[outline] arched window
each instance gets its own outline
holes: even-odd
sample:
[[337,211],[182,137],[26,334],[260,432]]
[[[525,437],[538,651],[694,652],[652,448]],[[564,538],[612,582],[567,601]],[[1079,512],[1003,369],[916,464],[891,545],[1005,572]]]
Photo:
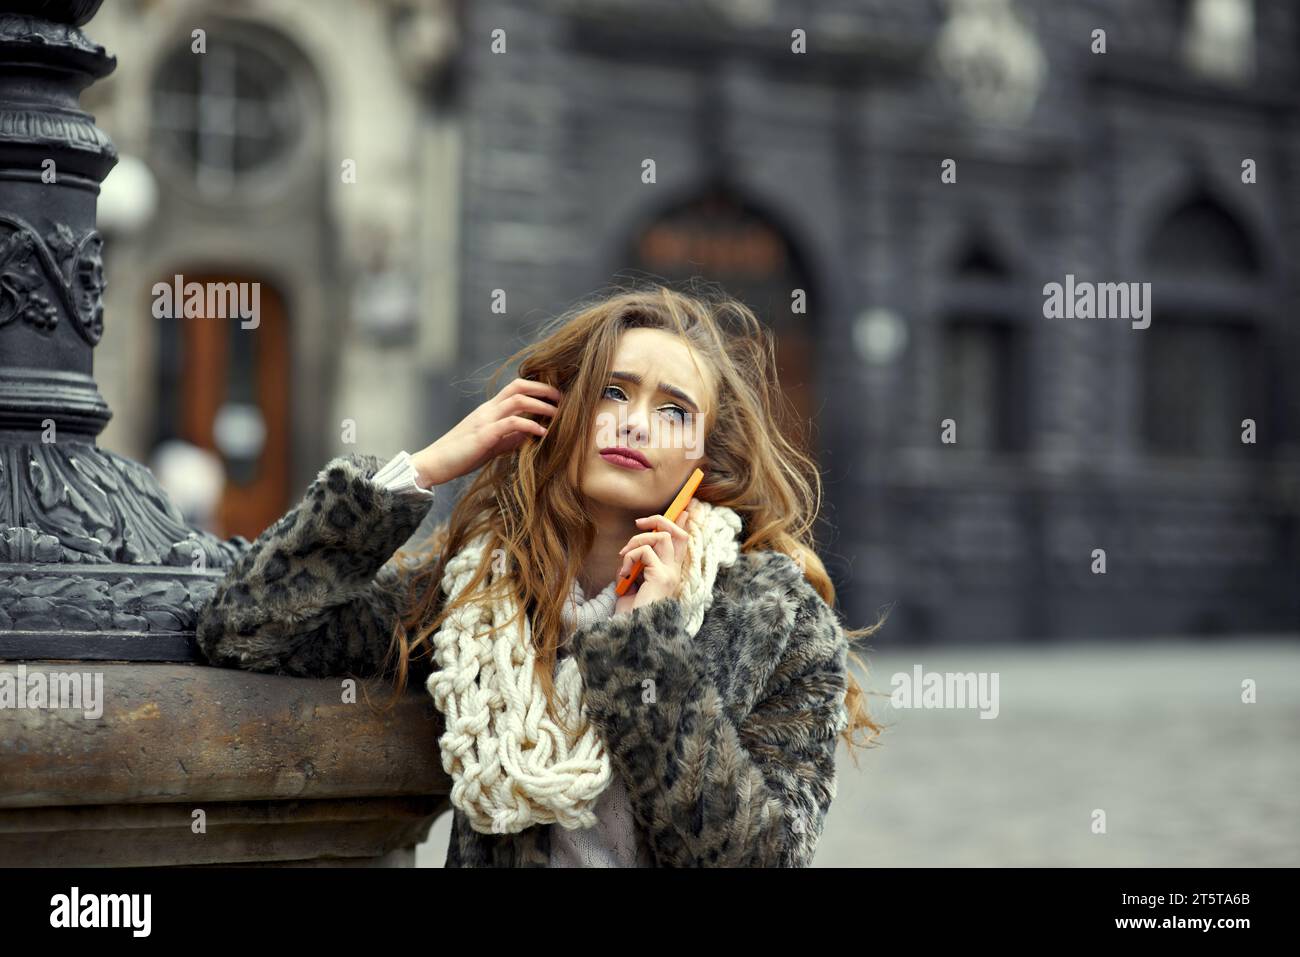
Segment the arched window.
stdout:
[[171,167],[182,170],[202,197],[216,201],[254,185],[282,178],[305,134],[305,119],[313,114],[298,57],[271,32],[247,25],[223,22],[205,35],[205,51],[194,52],[189,36],[161,61],[153,82],[151,124],[153,143]]
[[1203,193],[1198,193],[1181,204],[1168,216],[1149,242],[1146,252],[1146,260],[1153,269],[1175,278],[1203,275],[1225,278],[1253,276],[1260,271],[1259,258],[1253,242],[1234,217],[1212,198]]
[[1152,279],[1153,314],[1150,327],[1141,331],[1143,385],[1142,436],[1147,451],[1156,455],[1191,457],[1232,457],[1249,448],[1241,442],[1242,419],[1256,420],[1258,444],[1265,442],[1268,394],[1260,327],[1250,309],[1261,268],[1254,243],[1235,217],[1207,194],[1198,192],[1175,206],[1152,236],[1145,257]]
[[951,272],[941,326],[941,373],[939,417],[956,420],[958,449],[992,452],[1013,452],[1022,449],[1027,438],[1020,396],[1024,386],[1024,336],[1020,326],[1007,313],[1013,272],[985,234],[974,230],[951,261]]

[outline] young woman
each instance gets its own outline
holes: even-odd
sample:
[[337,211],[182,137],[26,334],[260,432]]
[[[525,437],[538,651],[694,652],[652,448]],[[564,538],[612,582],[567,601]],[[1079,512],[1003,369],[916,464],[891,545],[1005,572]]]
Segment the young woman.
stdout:
[[[353,453],[328,462],[298,505],[254,541],[200,613],[197,642],[213,664],[304,676],[383,675],[399,694],[412,676],[424,682],[446,722],[439,749],[452,783],[453,824],[447,866],[808,866],[836,789],[835,744],[863,729],[880,734],[847,667],[850,639],[878,629],[844,630],[833,611],[834,588],[809,543],[822,492],[815,464],[788,439],[771,335],[746,306],[725,296],[687,294],[658,286],[615,292],[563,314],[503,366],[518,364],[518,376],[423,451],[389,460]],[[422,523],[438,486],[477,470],[476,476],[421,552],[394,554]],[[706,474],[689,509],[674,522],[661,514],[697,466]],[[622,597],[614,586],[638,561],[644,571]]]

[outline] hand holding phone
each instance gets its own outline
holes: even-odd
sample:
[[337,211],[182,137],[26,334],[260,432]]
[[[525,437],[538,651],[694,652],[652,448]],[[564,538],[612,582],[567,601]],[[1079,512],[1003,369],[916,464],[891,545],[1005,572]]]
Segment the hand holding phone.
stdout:
[[[696,468],[688,479],[663,515],[669,522],[676,522],[678,518],[686,509],[693,497],[704,476],[704,472],[700,468]],[[617,596],[623,596],[643,570],[643,562],[637,560],[633,565],[628,574],[619,580],[616,586],[616,592]]]

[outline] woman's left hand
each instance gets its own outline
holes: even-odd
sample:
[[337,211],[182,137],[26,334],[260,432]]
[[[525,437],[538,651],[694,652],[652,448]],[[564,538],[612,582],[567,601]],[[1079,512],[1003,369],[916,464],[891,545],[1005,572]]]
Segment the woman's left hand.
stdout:
[[622,578],[639,559],[644,566],[637,583],[616,600],[615,613],[621,613],[665,597],[676,597],[680,586],[691,520],[689,511],[683,516],[679,516],[680,525],[669,521],[661,514],[636,519],[637,525],[648,530],[633,536],[621,551],[623,561],[617,577]]

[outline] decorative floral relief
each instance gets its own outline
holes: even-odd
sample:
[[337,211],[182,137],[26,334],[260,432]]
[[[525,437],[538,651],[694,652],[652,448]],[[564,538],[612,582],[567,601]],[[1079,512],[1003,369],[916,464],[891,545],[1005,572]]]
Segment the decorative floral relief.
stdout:
[[0,327],[18,319],[26,320],[43,331],[54,329],[58,320],[58,310],[41,291],[45,285],[38,263],[34,237],[29,233],[18,231],[0,239]]
[[228,568],[247,543],[240,537],[223,541],[210,534],[191,529],[147,468],[129,459],[87,444],[21,444],[0,449],[0,487],[9,491],[0,501],[0,562],[154,565],[213,571]]
[[81,575],[44,577],[34,572],[0,581],[0,631],[63,632],[69,630],[113,632],[193,632],[199,610],[215,591],[217,580],[198,578],[184,582],[140,576],[114,576],[102,578]]
[[102,261],[103,238],[93,229],[78,237],[66,224],[59,224],[43,241],[29,224],[17,217],[0,214],[0,328],[16,320],[27,321],[43,332],[49,332],[57,326],[60,311],[48,294],[54,292],[67,312],[75,318],[79,332],[91,346],[98,344],[103,332],[103,293],[106,287]]

